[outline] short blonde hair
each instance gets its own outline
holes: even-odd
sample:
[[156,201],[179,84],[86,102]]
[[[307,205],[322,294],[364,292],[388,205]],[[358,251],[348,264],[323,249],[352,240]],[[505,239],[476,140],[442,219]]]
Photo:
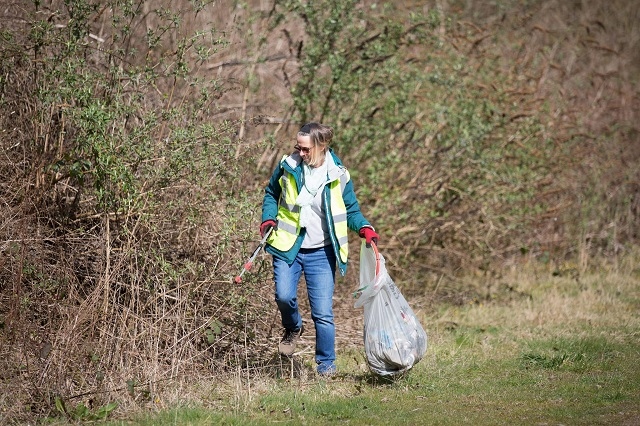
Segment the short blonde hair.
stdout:
[[309,166],[316,166],[321,161],[320,159],[324,156],[333,137],[333,129],[330,127],[319,123],[311,122],[302,126],[298,132],[298,136],[309,136],[314,148],[320,148],[312,150],[309,162]]

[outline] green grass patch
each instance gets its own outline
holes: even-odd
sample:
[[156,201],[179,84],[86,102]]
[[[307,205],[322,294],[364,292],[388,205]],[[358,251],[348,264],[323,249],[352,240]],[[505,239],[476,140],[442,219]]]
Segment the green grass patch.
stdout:
[[521,359],[524,368],[540,368],[581,372],[599,368],[610,368],[616,355],[623,347],[617,348],[603,337],[590,337],[586,338],[562,338],[540,341],[533,341],[527,342],[527,351],[522,354]]
[[218,424],[241,425],[281,424],[290,425],[317,425],[346,423],[352,425],[395,425],[418,424],[441,425],[565,424],[580,425],[637,424],[640,420],[640,343],[638,339],[640,319],[632,302],[638,283],[628,277],[610,277],[603,281],[600,277],[584,278],[584,288],[577,292],[569,283],[523,282],[522,286],[547,287],[545,292],[531,292],[535,297],[503,303],[473,304],[462,306],[438,306],[423,321],[429,334],[430,344],[426,355],[408,374],[392,379],[381,378],[368,372],[362,348],[339,351],[339,374],[331,379],[318,378],[313,371],[312,354],[301,356],[295,366],[283,363],[266,367],[255,374],[241,373],[227,379],[226,388],[218,382],[207,393],[200,382],[200,400],[191,396],[186,409],[179,406],[153,414],[108,423],[112,425],[149,425],[165,424],[198,425]]

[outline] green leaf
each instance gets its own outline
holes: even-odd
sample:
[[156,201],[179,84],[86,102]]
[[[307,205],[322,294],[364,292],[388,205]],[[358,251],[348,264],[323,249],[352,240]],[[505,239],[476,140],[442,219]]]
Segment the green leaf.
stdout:
[[98,419],[103,419],[107,417],[110,413],[118,407],[118,404],[115,402],[111,402],[105,405],[104,405],[97,410],[95,414]]
[[57,411],[64,415],[66,415],[66,408],[64,402],[62,398],[58,396],[56,396],[55,399],[55,404]]

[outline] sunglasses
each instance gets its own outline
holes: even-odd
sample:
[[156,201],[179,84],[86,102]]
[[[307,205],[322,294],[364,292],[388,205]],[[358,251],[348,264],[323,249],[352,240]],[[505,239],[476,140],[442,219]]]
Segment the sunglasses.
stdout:
[[296,144],[294,147],[294,150],[305,153],[305,154],[309,154],[312,148],[308,147],[302,147]]

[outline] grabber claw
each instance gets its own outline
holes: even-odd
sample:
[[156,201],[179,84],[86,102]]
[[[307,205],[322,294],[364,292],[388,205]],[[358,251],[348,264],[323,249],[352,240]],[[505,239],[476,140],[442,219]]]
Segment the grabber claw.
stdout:
[[242,269],[239,275],[234,278],[234,282],[238,284],[242,282],[242,276],[245,272],[250,270],[256,257],[263,248],[269,236],[273,230],[273,228],[269,228],[256,248],[250,257],[248,261],[244,264]]

